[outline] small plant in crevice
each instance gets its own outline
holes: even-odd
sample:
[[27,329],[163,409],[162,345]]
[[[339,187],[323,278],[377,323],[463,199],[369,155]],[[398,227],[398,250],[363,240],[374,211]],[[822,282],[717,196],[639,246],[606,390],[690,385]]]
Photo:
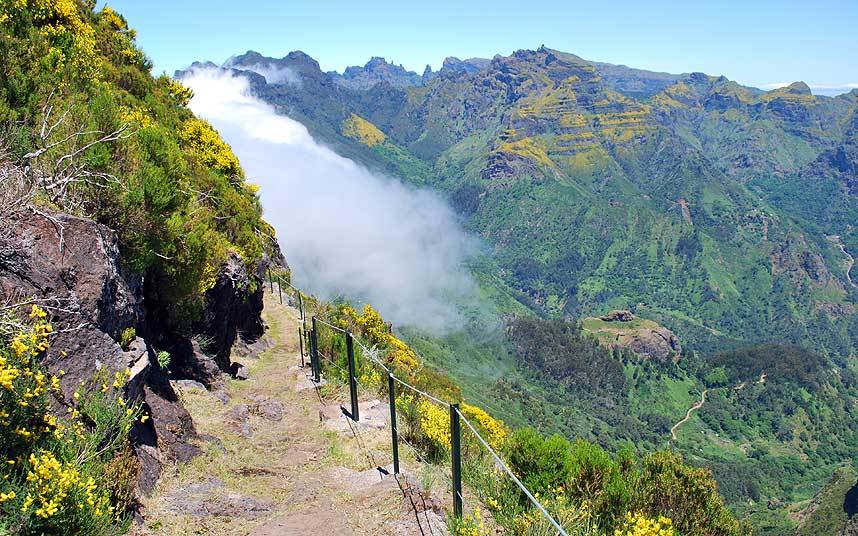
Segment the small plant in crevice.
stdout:
[[124,350],[128,350],[131,343],[135,340],[136,336],[136,329],[133,327],[128,327],[122,331],[120,335],[119,342],[120,347]]
[[157,353],[157,358],[158,364],[161,370],[168,371],[171,361],[171,353],[162,350]]

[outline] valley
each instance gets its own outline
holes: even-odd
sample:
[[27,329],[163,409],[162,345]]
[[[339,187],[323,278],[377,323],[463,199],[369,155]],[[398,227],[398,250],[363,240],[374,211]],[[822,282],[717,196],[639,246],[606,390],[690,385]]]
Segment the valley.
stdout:
[[[714,471],[722,491],[738,513],[746,513],[764,534],[790,534],[789,510],[813,495],[854,447],[857,423],[848,401],[855,398],[856,304],[850,265],[842,269],[855,235],[856,197],[848,191],[852,169],[831,158],[852,157],[858,92],[819,98],[800,82],[767,93],[703,73],[659,77],[624,67],[593,63],[571,54],[542,48],[479,61],[448,60],[439,72],[421,76],[392,68],[380,57],[340,78],[321,71],[314,59],[298,51],[278,59],[251,52],[232,58],[225,72],[250,80],[249,93],[306,126],[312,135],[372,171],[442,195],[484,247],[469,264],[479,295],[454,302],[467,319],[452,333],[436,336],[402,325],[404,338],[433,366],[459,380],[466,396],[513,424],[587,439],[616,450],[629,441],[645,452],[669,444]],[[764,363],[773,355],[800,355],[813,351],[814,380],[796,369],[780,374]],[[259,67],[289,69],[302,84],[270,84]],[[755,369],[718,367],[718,360],[740,354],[760,366]],[[600,318],[615,310],[628,310],[634,322],[606,322]],[[746,506],[770,500],[783,505],[770,511]],[[792,193],[800,190],[807,203],[799,208]],[[836,377],[822,372],[829,365],[840,371]],[[796,410],[811,400],[815,410]]]

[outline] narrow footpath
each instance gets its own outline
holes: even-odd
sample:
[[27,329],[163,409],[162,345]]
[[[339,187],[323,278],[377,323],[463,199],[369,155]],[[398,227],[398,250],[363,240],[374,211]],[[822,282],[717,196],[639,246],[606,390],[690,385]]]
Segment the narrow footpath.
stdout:
[[[384,476],[376,466],[390,467],[390,437],[386,417],[388,406],[368,396],[361,400],[362,424],[351,427],[339,408],[343,394],[334,389],[317,388],[306,378],[306,369],[302,369],[298,342],[299,312],[266,295],[264,316],[273,345],[254,362],[246,364],[250,371],[248,380],[227,380],[224,389],[213,393],[190,381],[175,382],[177,390],[194,420],[205,454],[163,475],[154,494],[143,504],[144,525],[131,530],[135,535],[168,535],[201,534],[274,536],[315,534],[336,535],[447,535],[443,510],[417,484],[419,479],[408,473],[408,459],[404,460],[405,476]],[[420,470],[415,462],[409,468]]]
[[856,262],[854,258],[846,249],[839,235],[833,235],[828,237],[840,250],[846,257],[845,266],[845,273],[848,283],[853,287],[858,288],[858,284],[854,282],[851,276],[851,272]]

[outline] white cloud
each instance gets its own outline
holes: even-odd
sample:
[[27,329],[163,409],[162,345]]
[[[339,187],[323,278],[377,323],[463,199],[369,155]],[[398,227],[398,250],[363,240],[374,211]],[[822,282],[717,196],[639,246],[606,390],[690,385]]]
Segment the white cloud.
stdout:
[[256,63],[249,65],[234,65],[235,58],[232,57],[225,61],[222,67],[254,72],[264,77],[268,84],[277,85],[286,85],[299,86],[303,83],[299,74],[292,69],[270,63]]
[[275,113],[273,108],[250,95],[246,79],[213,69],[193,70],[182,81],[195,92],[190,107],[195,113],[211,122],[236,152],[251,182],[258,183],[266,219],[274,226],[293,270],[296,284],[327,299],[343,295],[373,304],[392,322],[441,332],[459,321],[450,300],[473,292],[474,285],[462,267],[473,244],[459,226],[453,213],[443,201],[429,191],[412,189],[395,180],[374,174],[316,142],[301,123]]
[[[854,89],[858,88],[858,82],[849,82],[851,83],[831,84],[808,84],[811,90],[814,94],[831,95],[837,95],[842,93],[846,93]],[[774,82],[774,83],[761,84],[760,89],[768,90],[772,90],[789,86],[791,82]]]
[[769,90],[781,88],[789,86],[792,83],[788,82],[773,82],[775,83],[770,83],[761,85],[760,88],[763,89],[767,89]]

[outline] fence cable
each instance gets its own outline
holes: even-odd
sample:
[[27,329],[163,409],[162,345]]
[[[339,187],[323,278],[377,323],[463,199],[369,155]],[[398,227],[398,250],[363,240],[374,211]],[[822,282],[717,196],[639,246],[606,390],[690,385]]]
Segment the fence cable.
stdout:
[[316,317],[316,321],[328,327],[345,335],[349,332],[348,331],[342,328],[329,323],[322,319],[317,316]]
[[511,478],[529,499],[552,524],[559,532],[563,536],[568,536],[563,528],[547,511],[514,474],[500,457],[481,436],[470,422],[461,412],[457,407],[456,411],[462,420],[492,456],[499,465]]
[[393,376],[393,379],[405,387],[426,398],[442,406],[449,407],[451,404],[432,395],[406,382],[395,376]]
[[[471,422],[470,422],[458,408],[454,409],[461,419],[485,448],[496,462],[509,476],[530,501],[548,520],[558,532],[559,536],[568,536],[565,530],[530,492],[496,452],[480,434]],[[357,338],[352,334],[353,340],[367,352],[370,359],[381,367],[398,383],[404,387],[442,406],[453,407],[451,403],[434,396],[397,377],[392,371],[375,357],[372,350],[368,348]],[[420,454],[419,450],[409,442],[393,427],[397,431],[398,439],[411,448],[417,457],[418,461],[427,461],[425,456]],[[343,334],[348,335],[348,331],[316,317],[317,321]],[[464,497],[455,490],[454,491],[464,503]],[[346,372],[347,378],[350,374],[335,364],[339,370]],[[451,479],[446,473],[442,473],[449,480]],[[324,356],[323,352],[318,352]]]

